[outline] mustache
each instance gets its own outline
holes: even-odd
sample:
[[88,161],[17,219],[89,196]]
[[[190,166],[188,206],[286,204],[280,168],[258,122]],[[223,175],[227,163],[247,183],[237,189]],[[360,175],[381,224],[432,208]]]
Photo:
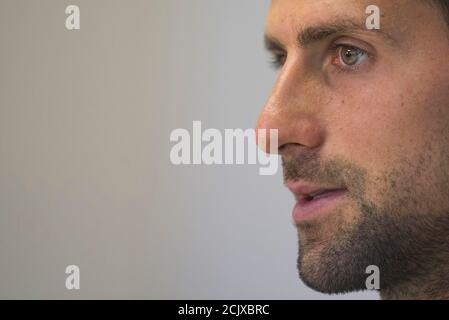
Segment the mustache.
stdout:
[[347,160],[340,157],[335,157],[323,159],[315,152],[296,152],[296,150],[291,150],[282,154],[282,162],[284,183],[290,181],[303,180],[319,184],[324,184],[331,185],[336,187],[356,190],[363,193],[366,173],[363,169]]
[[302,153],[297,155],[281,155],[282,162],[284,182],[292,180],[313,180],[311,181],[321,180],[323,175],[323,167],[322,163],[316,154],[308,153]]

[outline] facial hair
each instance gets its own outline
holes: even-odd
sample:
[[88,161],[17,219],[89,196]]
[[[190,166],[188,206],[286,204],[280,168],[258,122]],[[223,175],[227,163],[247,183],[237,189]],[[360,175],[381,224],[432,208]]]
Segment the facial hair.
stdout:
[[[366,289],[367,266],[376,265],[380,271],[380,290],[387,290],[399,287],[403,284],[414,283],[405,287],[410,288],[421,280],[428,279],[428,275],[446,265],[449,258],[449,212],[436,210],[430,205],[423,204],[427,199],[420,198],[413,186],[418,177],[405,173],[411,170],[393,170],[378,180],[388,181],[388,192],[382,196],[382,201],[373,202],[369,200],[366,193],[367,175],[365,170],[345,160],[336,158],[322,161],[314,153],[283,156],[284,181],[299,179],[346,188],[349,197],[357,209],[357,219],[352,223],[342,223],[340,215],[345,215],[344,209],[339,209],[327,216],[325,220],[301,222],[297,224],[299,242],[298,267],[299,275],[307,286],[324,293],[344,293]],[[429,295],[437,295],[442,286],[426,286]],[[333,225],[332,234],[323,225]],[[427,207],[429,211],[421,211]],[[417,200],[420,204],[418,211]]]

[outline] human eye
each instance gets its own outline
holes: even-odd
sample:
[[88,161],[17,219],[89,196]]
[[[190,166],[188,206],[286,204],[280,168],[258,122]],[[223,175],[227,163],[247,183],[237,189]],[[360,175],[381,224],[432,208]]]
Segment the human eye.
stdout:
[[278,69],[282,68],[285,63],[287,56],[286,52],[278,50],[276,50],[271,52],[272,57],[270,62],[272,66],[276,69]]
[[345,71],[349,72],[353,71],[357,71],[371,56],[368,51],[365,50],[352,45],[344,44],[336,44],[331,48],[333,56],[332,59],[332,64],[336,67],[341,71]]

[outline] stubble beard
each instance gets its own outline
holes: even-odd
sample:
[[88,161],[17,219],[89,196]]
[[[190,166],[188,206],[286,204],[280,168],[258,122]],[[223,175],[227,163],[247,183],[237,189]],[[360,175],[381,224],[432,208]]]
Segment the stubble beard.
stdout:
[[[416,177],[405,174],[399,171],[389,172],[385,177],[389,184],[389,191],[382,200],[375,203],[367,199],[365,189],[367,181],[366,171],[344,160],[337,159],[320,162],[316,157],[310,156],[299,159],[291,158],[283,161],[285,180],[299,178],[345,186],[348,190],[348,196],[353,206],[341,207],[322,220],[303,222],[297,224],[299,243],[299,251],[297,264],[300,277],[306,285],[320,292],[331,294],[366,290],[367,266],[376,265],[380,271],[380,289],[387,291],[401,287],[409,289],[420,286],[419,281],[428,281],[429,274],[446,267],[449,256],[449,211],[437,210],[430,204],[425,204],[426,199],[420,198],[413,188]],[[344,221],[345,210],[357,210],[356,219],[350,222]],[[429,294],[437,295],[442,290],[436,286],[421,284],[421,288],[426,288]],[[392,186],[400,188],[395,190]]]

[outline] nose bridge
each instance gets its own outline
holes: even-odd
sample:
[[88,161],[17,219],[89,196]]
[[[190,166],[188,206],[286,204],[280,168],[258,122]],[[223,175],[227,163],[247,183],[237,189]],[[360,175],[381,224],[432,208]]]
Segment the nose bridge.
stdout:
[[[285,65],[274,85],[271,93],[259,117],[257,124],[257,129],[265,129],[268,133],[270,129],[278,129],[278,144],[279,148],[286,144],[293,143],[303,145],[310,148],[315,147],[321,143],[322,133],[314,114],[317,106],[310,106],[315,100],[315,104],[318,99],[313,99],[314,95],[318,96],[317,88],[311,82],[304,73],[297,66],[291,65]],[[270,138],[267,133],[265,146],[259,145],[265,151],[269,150],[270,142]],[[263,140],[258,137],[258,141],[265,141]]]
[[269,129],[272,128],[280,128],[281,123],[285,125],[285,119],[289,119],[289,114],[301,112],[294,106],[295,102],[298,103],[301,98],[300,94],[301,89],[297,79],[299,76],[293,67],[289,67],[285,66],[281,71],[273,87],[270,95],[262,110],[260,117],[260,120],[264,123],[263,128]]
[[[284,112],[288,111],[288,96],[292,93],[290,87],[294,81],[293,77],[293,73],[288,70],[281,73],[273,86],[272,91],[264,107],[264,112],[275,114]],[[293,79],[288,79],[291,77]]]

